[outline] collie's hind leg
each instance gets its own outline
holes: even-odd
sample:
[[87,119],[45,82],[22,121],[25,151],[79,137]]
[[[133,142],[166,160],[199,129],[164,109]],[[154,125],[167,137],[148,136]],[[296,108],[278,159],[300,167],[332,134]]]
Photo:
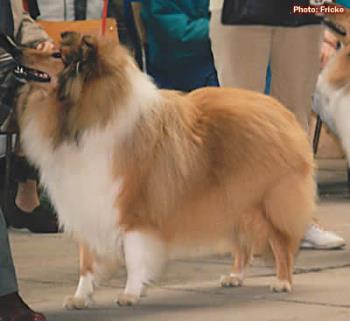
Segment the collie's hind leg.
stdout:
[[311,221],[315,205],[315,185],[312,168],[305,167],[304,173],[292,173],[284,177],[279,183],[274,186],[265,194],[264,207],[266,220],[270,223],[269,236],[269,243],[275,258],[277,277],[277,282],[271,286],[272,290],[278,292],[290,292],[292,289],[292,277],[294,265],[294,257],[299,248],[300,242],[305,232],[306,227]]
[[78,285],[74,296],[69,296],[65,298],[64,303],[64,307],[67,309],[82,309],[86,308],[93,303],[94,281],[95,283],[94,274],[94,267],[96,259],[94,255],[86,245],[80,244],[80,277]]
[[271,284],[271,290],[274,292],[292,292],[292,279],[294,260],[294,254],[289,245],[287,238],[276,231],[273,235],[270,240],[270,244],[275,260],[277,280]]
[[130,231],[125,234],[124,239],[124,247],[125,263],[127,271],[127,280],[125,289],[123,294],[119,295],[116,301],[120,306],[131,305],[137,303],[144,290],[145,286],[156,280],[165,264],[166,260],[166,248],[164,242],[157,236],[155,234],[142,231]]
[[226,276],[222,276],[220,282],[222,287],[238,287],[242,286],[244,278],[244,272],[247,265],[249,264],[251,256],[251,249],[249,248],[236,245],[233,250],[234,260],[230,274]]

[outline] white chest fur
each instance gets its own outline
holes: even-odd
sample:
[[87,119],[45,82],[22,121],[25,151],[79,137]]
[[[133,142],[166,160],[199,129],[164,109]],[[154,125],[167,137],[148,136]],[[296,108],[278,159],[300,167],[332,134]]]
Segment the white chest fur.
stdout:
[[326,70],[319,75],[313,100],[313,109],[321,118],[334,133],[336,133],[336,126],[334,120],[334,113],[336,112],[338,96],[341,91],[330,84],[327,80],[327,74]]
[[56,149],[52,148],[50,138],[44,136],[40,131],[39,119],[31,119],[22,130],[22,137],[24,152],[40,170],[42,182],[47,188],[50,196],[57,210],[59,218],[66,231],[71,232],[77,237],[88,243],[90,247],[102,256],[113,257],[120,249],[123,236],[121,230],[118,226],[118,219],[120,215],[116,206],[117,200],[123,184],[123,177],[113,177],[113,158],[119,143],[128,138],[141,115],[145,117],[152,117],[152,113],[161,106],[161,98],[156,88],[143,73],[136,72],[134,67],[128,71],[132,80],[131,96],[126,100],[125,107],[120,109],[115,120],[111,119],[109,125],[103,129],[91,129],[84,133],[78,145],[71,143],[64,143]]
[[59,220],[67,232],[71,232],[78,238],[89,244],[91,248],[101,255],[110,257],[117,254],[121,244],[122,233],[118,227],[118,209],[115,204],[123,183],[122,178],[115,178],[112,173],[114,144],[115,144],[115,132],[110,129],[100,130],[93,130],[85,134],[78,145],[73,143],[64,143],[54,151],[49,147],[46,141],[40,142],[41,138],[35,134],[36,127],[34,123],[27,127],[23,136],[32,140],[31,144],[25,144],[27,154],[31,155],[40,167],[42,182],[46,187],[58,212]]
[[[349,162],[350,158],[350,121],[349,123],[350,115],[350,81],[343,86],[339,88],[329,82],[330,77],[329,73],[333,72],[332,68],[332,60],[320,75],[318,80],[314,97],[314,103],[313,108],[315,111],[334,133],[339,137]],[[337,58],[334,56],[333,61]]]

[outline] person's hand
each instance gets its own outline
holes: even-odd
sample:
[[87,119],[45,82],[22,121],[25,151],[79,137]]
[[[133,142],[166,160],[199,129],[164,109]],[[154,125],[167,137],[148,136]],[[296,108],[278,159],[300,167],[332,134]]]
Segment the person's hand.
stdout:
[[46,52],[51,52],[53,51],[55,46],[54,45],[51,41],[46,41],[39,43],[36,48],[38,50]]

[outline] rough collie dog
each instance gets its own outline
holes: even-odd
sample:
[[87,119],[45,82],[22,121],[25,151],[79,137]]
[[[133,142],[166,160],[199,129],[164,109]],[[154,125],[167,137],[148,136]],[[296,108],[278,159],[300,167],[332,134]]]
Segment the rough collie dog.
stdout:
[[350,10],[347,8],[344,14],[327,15],[324,20],[325,25],[329,28],[342,44],[341,48],[331,59],[327,64],[319,76],[314,97],[314,101],[313,108],[315,111],[327,125],[331,131],[339,137],[349,163],[350,159],[350,70]]
[[64,33],[62,43],[62,61],[40,52],[29,50],[23,52],[22,60],[28,66],[46,71],[54,77],[50,84],[30,83],[23,88],[18,104],[18,117],[24,151],[31,161],[39,167],[42,179],[58,212],[59,218],[66,231],[71,232],[81,245],[80,281],[75,295],[65,300],[67,308],[84,308],[91,301],[96,277],[102,266],[118,257],[125,261],[127,276],[125,291],[116,301],[121,305],[137,303],[146,285],[156,279],[169,257],[207,254],[219,251],[233,251],[235,258],[231,273],[220,281],[224,287],[242,285],[244,270],[249,261],[252,248],[273,251],[277,272],[277,280],[272,286],[273,291],[291,291],[294,258],[306,226],[311,220],[314,204],[313,156],[306,135],[294,116],[275,99],[250,91],[234,89],[205,88],[186,94],[174,91],[159,90],[148,77],[137,68],[133,60],[120,45],[103,39],[71,33]]

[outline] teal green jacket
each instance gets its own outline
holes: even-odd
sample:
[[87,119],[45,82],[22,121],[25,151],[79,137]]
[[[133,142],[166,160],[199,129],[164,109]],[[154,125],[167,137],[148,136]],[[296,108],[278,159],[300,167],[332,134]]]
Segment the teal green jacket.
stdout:
[[155,65],[161,69],[178,68],[177,64],[182,64],[201,63],[201,61],[211,61],[211,53],[209,37],[209,0],[143,0],[143,9],[142,16],[146,28],[149,51],[148,57],[150,65]]
[[350,0],[337,0],[336,3],[344,6],[348,8],[350,8]]

